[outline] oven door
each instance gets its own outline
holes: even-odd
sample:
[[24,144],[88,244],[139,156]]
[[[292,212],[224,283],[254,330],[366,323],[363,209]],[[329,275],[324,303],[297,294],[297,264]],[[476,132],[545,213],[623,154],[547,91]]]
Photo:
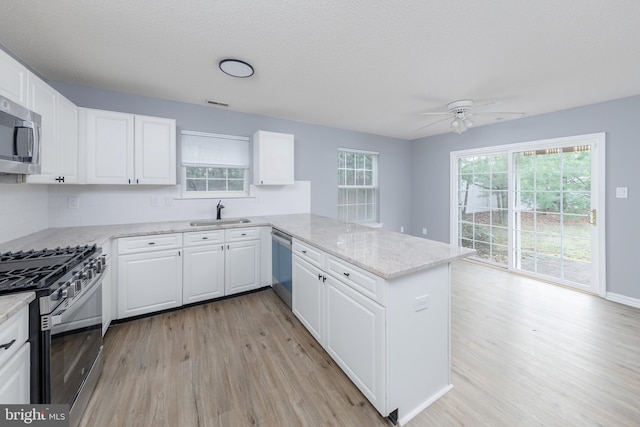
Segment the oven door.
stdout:
[[102,275],[85,285],[82,293],[68,304],[61,304],[51,315],[52,320],[50,358],[50,401],[46,403],[59,404],[68,404],[72,410],[80,392],[102,350]]

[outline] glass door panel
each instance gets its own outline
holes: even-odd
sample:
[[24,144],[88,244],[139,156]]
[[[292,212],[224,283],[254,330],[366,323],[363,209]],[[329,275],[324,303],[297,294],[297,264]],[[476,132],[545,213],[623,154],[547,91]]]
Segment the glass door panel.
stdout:
[[591,240],[592,226],[589,221],[591,206],[591,153],[587,146],[547,148],[533,151],[514,152],[513,156],[514,196],[514,213],[513,250],[514,268],[555,279],[561,282],[572,282],[587,288],[591,287]]

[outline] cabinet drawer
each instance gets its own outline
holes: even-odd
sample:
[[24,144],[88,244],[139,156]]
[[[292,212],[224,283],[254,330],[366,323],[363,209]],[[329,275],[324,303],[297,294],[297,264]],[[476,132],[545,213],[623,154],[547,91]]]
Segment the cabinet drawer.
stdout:
[[260,228],[256,227],[250,227],[252,228],[247,228],[225,229],[225,238],[226,242],[230,242],[251,240],[255,240],[260,239]]
[[314,265],[319,268],[322,268],[322,258],[323,252],[311,246],[294,239],[293,244],[293,253],[299,255],[303,259]]
[[142,236],[123,238],[118,239],[118,255],[165,249],[182,248],[182,233],[175,233],[173,234],[162,234],[158,235]]
[[0,348],[0,367],[14,354],[15,354],[28,339],[28,306],[25,306],[12,316],[6,321],[0,325],[0,345],[9,345],[9,348]]
[[224,230],[208,230],[210,231],[194,232],[188,232],[183,234],[183,243],[185,247],[197,246],[220,243],[221,245],[224,241]]
[[383,279],[373,274],[343,260],[335,257],[331,255],[327,255],[326,262],[326,268],[327,272],[353,289],[385,306],[386,304],[386,281]]

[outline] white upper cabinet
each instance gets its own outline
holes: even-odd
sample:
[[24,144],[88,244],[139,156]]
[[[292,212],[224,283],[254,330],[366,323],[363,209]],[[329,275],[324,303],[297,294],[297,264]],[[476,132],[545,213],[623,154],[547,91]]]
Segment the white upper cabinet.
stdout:
[[82,135],[86,136],[86,184],[143,184],[176,185],[176,139],[175,120],[92,109],[81,109]]
[[135,115],[135,156],[135,172],[136,184],[176,185],[176,135],[175,120],[162,118]]
[[30,72],[28,77],[29,87],[29,96],[27,107],[40,115],[42,120],[41,153],[41,174],[27,176],[27,183],[59,184],[57,183],[73,184],[78,183],[78,108],[70,101],[56,91],[46,83]]
[[86,116],[86,184],[130,184],[134,178],[133,174],[134,164],[134,115],[93,109],[81,109],[81,116]]
[[5,97],[24,106],[27,106],[27,99],[28,87],[27,83],[28,75],[28,70],[16,60],[0,49],[0,95]]
[[253,167],[254,185],[289,185],[294,184],[294,135],[262,131],[257,131],[253,137]]

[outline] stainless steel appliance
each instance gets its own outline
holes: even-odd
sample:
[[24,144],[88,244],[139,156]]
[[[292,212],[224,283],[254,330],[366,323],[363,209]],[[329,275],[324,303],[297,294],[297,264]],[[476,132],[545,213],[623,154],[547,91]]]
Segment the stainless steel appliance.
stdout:
[[34,291],[37,297],[30,305],[31,381],[31,404],[68,404],[70,408],[70,425],[77,427],[102,370],[102,280],[106,267],[100,248],[92,245],[0,254],[0,294],[28,291]]
[[0,96],[0,174],[35,174],[40,173],[41,116],[4,97]]
[[274,228],[272,231],[272,266],[273,288],[277,295],[291,308],[292,304],[292,237],[284,232]]

